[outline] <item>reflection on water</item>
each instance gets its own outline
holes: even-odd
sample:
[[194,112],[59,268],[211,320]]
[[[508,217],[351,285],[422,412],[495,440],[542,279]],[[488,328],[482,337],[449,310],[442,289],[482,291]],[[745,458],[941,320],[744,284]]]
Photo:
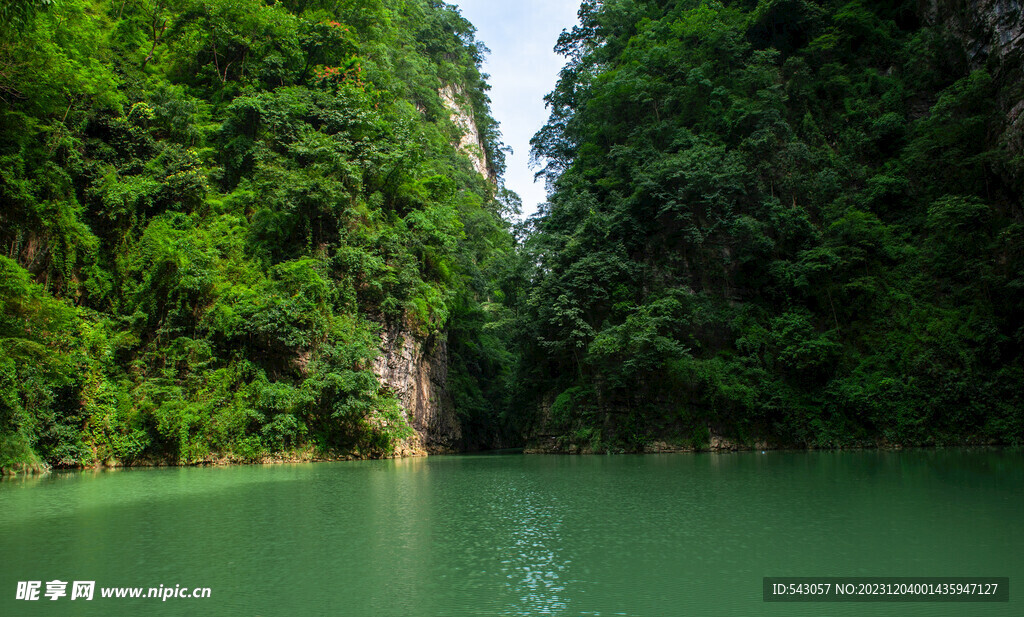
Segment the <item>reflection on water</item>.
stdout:
[[510,539],[506,559],[502,560],[501,570],[516,601],[506,606],[505,613],[511,615],[549,615],[558,614],[567,608],[567,601],[560,595],[566,588],[561,578],[572,562],[561,555],[560,540],[561,516],[557,508],[557,503],[544,503],[536,492],[511,488],[507,493],[508,498],[496,504],[504,523],[510,530]]
[[[1,615],[65,615],[69,605],[15,602],[11,591],[19,580],[97,580],[97,586],[185,585],[211,587],[213,597],[202,602],[99,601],[74,607],[75,615],[334,615],[378,617],[410,615],[697,615],[866,616],[898,614],[885,604],[770,604],[760,601],[762,576],[1005,576],[1024,581],[1024,534],[1019,527],[1024,505],[1024,458],[1020,451],[916,451],[564,457],[560,456],[465,456],[326,464],[133,470],[55,474],[0,481],[0,591]],[[898,604],[900,616],[963,616],[963,604]],[[982,605],[986,617],[1024,614],[1020,600],[1001,605]]]

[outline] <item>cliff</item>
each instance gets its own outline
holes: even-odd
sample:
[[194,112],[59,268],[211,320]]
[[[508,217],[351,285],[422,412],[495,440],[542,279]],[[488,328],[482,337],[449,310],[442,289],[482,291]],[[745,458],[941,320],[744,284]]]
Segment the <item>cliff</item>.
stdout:
[[493,184],[497,181],[496,174],[488,162],[483,138],[480,133],[477,123],[466,93],[462,87],[455,85],[447,85],[440,89],[438,93],[443,103],[451,111],[451,120],[463,133],[456,147],[469,158],[473,165],[474,169]]
[[[396,447],[396,456],[410,456],[454,452],[464,448],[463,432],[448,386],[448,351],[447,332],[442,332],[423,339],[407,326],[391,324],[384,328],[381,335],[380,354],[374,363],[373,369],[381,383],[395,394],[405,411],[416,435]],[[474,170],[493,184],[497,181],[496,175],[487,158],[485,145],[465,89],[456,85],[447,85],[438,91],[439,98],[451,113],[450,118],[462,135],[453,145],[469,159]]]
[[[480,49],[470,24],[450,5],[422,0],[333,3],[316,12],[298,11],[293,4],[245,0],[185,3],[187,10],[162,12],[166,36],[151,37],[146,6],[82,0],[71,10],[42,10],[16,25],[1,23],[0,70],[0,204],[0,468],[110,464],[189,464],[238,461],[335,459],[446,451],[459,447],[471,424],[457,425],[452,403],[476,383],[462,376],[463,366],[478,366],[485,323],[478,318],[497,278],[480,270],[514,243],[485,180],[502,163],[486,101]],[[437,92],[444,82],[461,86]]]
[[383,330],[381,337],[381,355],[375,360],[373,368],[380,381],[397,396],[416,434],[395,448],[398,456],[413,456],[452,452],[460,449],[462,433],[448,389],[448,364],[447,341],[444,334],[437,334],[422,340],[401,326],[391,326]]
[[1001,62],[1013,61],[1019,70],[1020,53],[1024,46],[1024,4],[1019,0],[924,0],[920,6],[920,13],[927,24],[944,24],[963,41],[971,62],[978,69],[991,58]]
[[1021,361],[1022,183],[1021,179],[1023,0],[916,0],[910,4],[877,2],[639,3],[635,12],[614,3],[596,3],[580,12],[580,25],[558,41],[566,62],[555,90],[546,97],[552,118],[531,142],[551,191],[527,241],[529,295],[519,308],[523,323],[517,395],[538,447],[637,451],[673,445],[726,448],[760,441],[809,448],[893,445],[1017,443],[1021,437]]
[[922,18],[928,25],[943,25],[960,41],[972,69],[987,69],[1001,85],[999,103],[1006,119],[1002,140],[1015,151],[1020,151],[1024,145],[1024,3],[1020,0],[922,0],[918,8]]

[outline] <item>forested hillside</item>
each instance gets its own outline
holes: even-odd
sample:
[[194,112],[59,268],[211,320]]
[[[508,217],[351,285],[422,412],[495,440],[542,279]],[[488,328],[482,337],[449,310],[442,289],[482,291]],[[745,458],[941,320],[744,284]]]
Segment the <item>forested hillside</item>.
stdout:
[[[741,442],[820,447],[878,444],[1018,443],[1024,438],[1024,239],[1020,48],[999,53],[989,40],[964,38],[970,22],[1019,21],[1020,3],[823,0],[701,1],[610,0],[582,3],[580,25],[557,42],[568,62],[550,99],[551,120],[534,138],[535,153],[554,192],[525,247],[530,293],[519,309],[521,407],[530,417],[537,446],[552,449],[642,449],[655,441],[706,447],[713,434]],[[996,45],[1020,40],[1011,32],[989,32]],[[1018,16],[991,8],[1016,4]]]
[[519,200],[500,185],[504,154],[480,69],[484,48],[456,8],[434,0],[13,0],[0,13],[0,468],[386,455],[425,451],[424,430],[444,433],[435,451],[523,443],[546,451],[626,451],[703,448],[715,443],[809,447],[1013,443],[1024,441],[1024,49],[1018,0],[741,0],[614,0],[582,2],[579,24],[557,41],[567,63],[549,100],[551,117],[532,142],[551,200],[521,228],[510,225]]
[[[371,370],[383,326],[394,322],[422,341],[457,333],[449,348],[451,394],[466,422],[487,425],[488,392],[480,388],[482,376],[497,384],[503,356],[484,327],[496,317],[495,274],[505,268],[514,247],[501,211],[515,204],[475,170],[470,159],[485,160],[500,174],[503,156],[479,67],[484,49],[458,11],[436,0],[12,0],[0,10],[0,466],[195,461],[224,456],[243,461],[294,451],[363,456],[386,455],[411,432],[405,410]],[[443,89],[467,100],[455,101],[479,127],[484,152],[459,152],[463,130],[437,93]]]

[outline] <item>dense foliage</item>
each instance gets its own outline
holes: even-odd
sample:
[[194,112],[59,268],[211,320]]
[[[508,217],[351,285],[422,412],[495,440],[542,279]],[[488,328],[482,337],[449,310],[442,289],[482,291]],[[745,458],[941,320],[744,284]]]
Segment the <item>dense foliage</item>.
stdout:
[[57,465],[150,460],[199,461],[218,455],[251,460],[271,452],[302,451],[385,455],[410,431],[404,410],[372,372],[381,324],[394,323],[422,339],[452,333],[452,380],[461,412],[479,425],[493,395],[473,385],[478,378],[502,376],[488,344],[496,272],[504,270],[513,242],[501,215],[508,204],[453,146],[462,134],[437,93],[445,85],[464,93],[483,136],[491,165],[500,173],[503,159],[479,67],[484,49],[456,9],[434,0],[14,0],[0,11],[0,467],[44,461]]
[[504,217],[517,211],[517,198],[479,175],[457,147],[462,130],[438,91],[456,92],[481,131],[486,158],[499,176],[504,160],[479,67],[484,49],[457,10],[436,0],[11,0],[0,8],[0,465],[255,459],[274,453],[388,455],[410,432],[407,411],[373,372],[383,326],[447,348],[449,396],[469,444],[551,438],[556,448],[643,449],[658,441],[703,447],[712,436],[804,446],[1018,442],[1024,439],[1024,240],[1022,136],[1007,132],[1005,106],[1013,75],[994,55],[985,64],[940,24],[922,23],[916,3],[867,0],[610,0],[582,3],[579,25],[557,42],[568,62],[549,101],[552,117],[533,142],[552,192],[550,202],[520,230],[519,253]]
[[1004,141],[1006,117],[996,104],[1003,89],[1014,88],[996,59],[972,66],[962,41],[918,18],[917,3],[864,0],[609,0],[582,3],[580,25],[560,38],[558,49],[569,60],[550,98],[551,118],[532,143],[554,192],[525,247],[531,290],[519,310],[521,406],[530,412],[536,434],[557,436],[562,447],[641,448],[655,439],[702,446],[716,433],[749,443],[764,437],[775,443],[821,447],[876,443],[912,444],[1018,442],[1024,439],[1024,226],[1022,156]]

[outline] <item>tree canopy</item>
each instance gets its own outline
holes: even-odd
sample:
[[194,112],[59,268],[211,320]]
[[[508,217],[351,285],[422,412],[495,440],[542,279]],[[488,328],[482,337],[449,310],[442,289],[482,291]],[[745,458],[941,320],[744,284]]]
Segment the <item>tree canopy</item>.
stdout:
[[553,192],[525,245],[529,289],[519,321],[521,406],[538,435],[555,435],[563,447],[640,449],[655,440],[706,446],[710,432],[748,443],[765,438],[778,444],[823,447],[851,445],[1019,442],[1024,435],[1022,158],[1000,139],[1006,119],[996,103],[1002,85],[996,58],[983,66],[970,65],[962,43],[940,25],[924,25],[911,2],[769,0],[733,1],[606,0],[581,4],[579,25],[561,36],[557,48],[567,59],[556,89],[547,96],[551,118],[533,139],[534,153]]
[[[413,336],[443,338],[453,331],[453,383],[470,384],[492,368],[486,346],[496,274],[514,249],[497,190],[454,147],[462,133],[437,93],[445,85],[464,91],[492,166],[500,174],[504,156],[480,67],[485,49],[455,7],[431,0],[115,0],[8,2],[0,13],[0,203],[0,467],[44,461],[57,465],[166,460],[191,463],[218,455],[251,460],[272,452],[307,449],[367,456],[386,455],[410,432],[405,412],[372,372],[382,324],[398,323]],[[491,407],[468,385],[463,413],[472,418]]]

